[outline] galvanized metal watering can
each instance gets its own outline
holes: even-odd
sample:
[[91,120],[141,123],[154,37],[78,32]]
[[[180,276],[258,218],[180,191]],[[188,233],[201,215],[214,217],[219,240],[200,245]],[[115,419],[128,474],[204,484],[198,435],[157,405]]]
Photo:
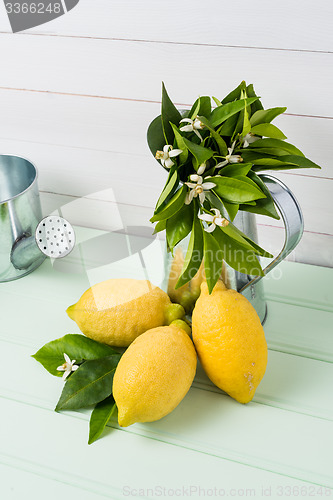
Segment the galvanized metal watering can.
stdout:
[[0,282],[10,281],[25,276],[40,266],[46,257],[59,258],[68,255],[75,245],[75,233],[69,222],[57,215],[52,215],[42,219],[42,214],[37,183],[37,170],[33,163],[24,158],[13,155],[0,155]]

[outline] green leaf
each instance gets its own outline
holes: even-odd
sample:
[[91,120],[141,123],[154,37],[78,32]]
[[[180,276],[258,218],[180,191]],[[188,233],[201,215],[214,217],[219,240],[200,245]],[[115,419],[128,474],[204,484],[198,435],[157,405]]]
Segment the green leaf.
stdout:
[[234,133],[235,129],[236,129],[239,118],[239,113],[237,113],[226,120],[218,130],[218,133],[223,136],[226,136],[231,137]]
[[173,217],[167,219],[166,224],[166,235],[169,246],[171,250],[182,240],[189,234],[192,228],[193,224],[193,217],[194,213],[193,208],[193,204],[188,205],[184,205]]
[[255,250],[251,243],[246,239],[246,235],[241,231],[233,224],[229,222],[229,225],[224,228],[223,227],[223,232],[238,243],[238,244],[251,251]]
[[296,165],[303,168],[318,168],[320,169],[321,167],[307,158],[303,156],[293,155],[286,155],[280,158],[284,160],[283,161],[287,163]]
[[262,256],[268,257],[272,257],[272,255],[266,251],[253,241],[245,234],[241,231],[233,224],[230,224],[224,228],[223,227],[223,232],[235,240],[246,249],[252,251],[256,254]]
[[226,202],[241,203],[257,200],[266,196],[256,187],[252,186],[242,180],[236,179],[229,177],[215,177],[217,176],[209,178],[209,180],[217,185],[213,188],[213,192],[216,192],[222,199],[228,201]]
[[210,294],[221,275],[223,262],[223,253],[218,244],[215,238],[211,234],[204,231],[204,253],[205,273],[208,289]]
[[264,109],[256,111],[252,116],[250,119],[250,122],[252,126],[263,123],[269,123],[275,118],[279,115],[285,112],[287,108],[285,107],[274,107],[276,108],[271,108],[264,110]]
[[[243,121],[241,134],[243,138],[244,137],[250,132],[251,128],[251,126],[249,118],[251,111],[251,106],[247,106],[249,107],[245,107],[242,113],[243,115]],[[246,89],[241,91],[241,98],[247,98]]]
[[160,220],[156,225],[152,234],[154,235],[166,229],[166,224],[167,220]]
[[188,117],[193,120],[194,120],[197,115],[198,115],[200,108],[200,98],[198,98],[194,103],[191,109],[188,114]]
[[266,197],[262,191],[254,181],[252,179],[248,177],[243,175],[238,175],[240,176],[234,176],[233,178],[241,181],[246,183],[250,186],[251,186],[256,189],[259,189],[263,195],[262,198]]
[[224,259],[231,267],[240,272],[246,274],[253,276],[263,276],[264,274],[260,264],[254,252],[245,248],[225,233],[225,228],[217,227],[213,233],[214,238],[216,239],[224,255]]
[[[256,111],[263,109],[262,103],[261,102],[259,98],[258,99],[258,100],[251,104],[251,112],[252,116]],[[253,84],[249,84],[246,89],[247,95],[249,97],[257,97],[256,93],[255,92]]]
[[243,99],[233,102],[228,103],[214,109],[210,115],[209,120],[211,124],[214,128],[222,123],[230,117],[235,114],[244,109],[244,107],[248,106],[257,100],[259,98],[253,97],[255,98],[251,98]]
[[254,248],[256,254],[260,256],[268,258],[272,258],[273,256],[273,255],[265,250],[256,243],[249,238],[245,235],[244,234],[244,238],[251,244],[252,248]]
[[89,438],[88,443],[89,445],[96,441],[100,437],[106,426],[111,417],[116,409],[116,404],[114,400],[113,396],[109,396],[109,397],[102,401],[98,403],[92,412],[90,419],[89,434]]
[[189,116],[191,119],[195,119],[198,115],[202,115],[206,117],[210,115],[211,111],[211,98],[208,96],[200,96],[195,102],[192,107],[190,111]]
[[241,91],[245,89],[246,87],[245,81],[243,81],[233,90],[222,100],[222,104],[225,104],[236,100],[240,98],[241,92]]
[[[188,247],[183,266],[182,273],[178,280],[175,288],[178,289],[179,288],[188,282],[194,277],[198,270],[202,261],[203,257],[203,231],[202,226],[198,218],[194,217],[193,225]],[[197,203],[196,206],[197,209]]]
[[249,119],[249,114],[247,108],[245,108],[244,111],[243,123],[243,127],[241,135],[244,137],[249,133],[251,129],[251,125]]
[[159,211],[158,210],[161,206],[167,199],[176,189],[179,183],[179,179],[177,169],[176,171],[175,165],[173,165],[169,173],[169,175],[165,186],[157,202],[155,209],[155,211]]
[[64,357],[65,352],[72,360],[75,359],[77,363],[81,363],[84,360],[92,360],[97,359],[117,353],[118,355],[118,351],[107,345],[99,343],[80,334],[68,334],[63,337],[52,341],[46,344],[33,355],[31,356],[43,365],[46,370],[53,375],[61,377],[64,374],[56,368],[65,362]]
[[183,138],[186,146],[191,153],[192,153],[195,158],[197,163],[197,167],[204,163],[210,158],[212,157],[214,153],[212,150],[196,144],[192,142],[185,138]]
[[218,99],[216,97],[212,96],[212,98],[217,106],[222,106],[222,102]]
[[223,139],[215,130],[210,123],[208,119],[207,119],[203,116],[198,116],[199,120],[207,127],[210,132],[212,137],[213,137],[217,144],[220,152],[222,156],[226,156],[228,153],[228,149],[227,145]]
[[293,145],[287,142],[277,139],[263,138],[265,139],[260,139],[254,142],[249,145],[248,150],[257,150],[263,148],[277,148],[282,150],[292,155],[304,156],[304,154],[297,148]]
[[263,192],[266,196],[267,199],[257,200],[255,207],[250,207],[246,205],[239,207],[243,210],[251,213],[255,213],[268,216],[278,220],[280,217],[276,210],[274,202],[269,190],[266,185],[258,175],[254,172],[250,170],[249,176],[258,186]]
[[237,214],[239,209],[239,204],[232,203],[226,202],[224,199],[223,204],[226,210],[227,211],[231,221],[233,221]]
[[162,81],[162,108],[161,113],[163,130],[165,138],[167,144],[173,144],[174,140],[174,136],[172,128],[170,122],[178,125],[182,117],[180,113],[174,105],[170,99],[166,90],[164,83]]
[[253,165],[253,170],[274,169],[274,168],[279,169],[306,168],[322,168],[316,164],[303,156],[291,155],[286,155],[280,156],[276,158],[272,158],[265,154],[261,153],[255,154],[250,152],[243,154],[247,161],[252,161]]
[[252,167],[252,163],[237,163],[235,164],[229,164],[224,167],[219,171],[219,175],[230,177],[238,176],[239,175],[246,176]]
[[147,139],[148,145],[154,157],[155,157],[157,150],[163,150],[165,143],[165,139],[163,131],[161,115],[159,115],[151,122],[148,128],[147,135]]
[[179,156],[179,159],[181,164],[185,163],[188,157],[188,150],[183,137],[176,126],[172,122],[171,124],[175,137],[176,143],[178,148],[182,150],[182,152]]
[[99,359],[86,361],[74,372],[70,376],[67,380],[55,410],[58,411],[63,410],[83,408],[97,403],[105,399],[111,395],[113,378],[116,368],[121,356],[120,354],[115,354]]
[[185,201],[187,190],[187,186],[183,185],[173,196],[166,206],[162,210],[155,214],[150,220],[150,222],[154,222],[163,220],[167,219],[171,217],[180,210],[183,205]]
[[286,139],[286,137],[281,130],[276,127],[275,125],[268,123],[263,123],[253,126],[252,127],[251,132],[256,135],[264,136],[267,137],[275,139]]

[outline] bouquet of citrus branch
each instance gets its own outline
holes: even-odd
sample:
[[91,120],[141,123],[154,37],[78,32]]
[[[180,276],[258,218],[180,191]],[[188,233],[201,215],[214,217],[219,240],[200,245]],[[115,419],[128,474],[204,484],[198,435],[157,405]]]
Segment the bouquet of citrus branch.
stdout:
[[172,103],[163,84],[161,114],[153,120],[148,129],[148,143],[151,151],[155,157],[169,173],[166,184],[158,200],[151,222],[156,222],[155,233],[166,229],[168,251],[172,252],[175,246],[190,234],[189,242],[183,268],[176,287],[181,287],[192,279],[198,270],[203,259],[208,287],[211,292],[221,274],[223,260],[237,271],[252,275],[264,275],[257,256],[273,257],[232,224],[239,210],[279,219],[271,194],[257,172],[263,170],[278,170],[320,167],[305,157],[299,149],[285,141],[286,137],[281,130],[271,123],[274,118],[286,111],[285,107],[264,109],[251,84],[247,86],[244,81],[221,101],[213,97],[216,107],[212,108],[211,98],[207,96],[199,97],[190,110],[180,111]]

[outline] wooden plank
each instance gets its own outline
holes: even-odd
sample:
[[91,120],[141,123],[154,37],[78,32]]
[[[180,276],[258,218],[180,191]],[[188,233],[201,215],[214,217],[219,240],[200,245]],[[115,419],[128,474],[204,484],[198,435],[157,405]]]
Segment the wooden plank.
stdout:
[[28,491],[33,491],[35,500],[46,498],[49,500],[59,500],[59,498],[70,498],[73,500],[100,500],[106,496],[97,494],[91,491],[87,491],[81,487],[77,486],[73,486],[67,482],[62,482],[56,479],[45,477],[49,474],[45,467],[43,472],[46,476],[42,476],[36,465],[20,460],[16,456],[15,458],[7,456],[5,457],[0,455],[0,460],[7,463],[0,463],[1,486],[1,493],[4,499],[18,500],[26,497]]
[[[255,395],[253,402],[279,409],[332,421],[333,417],[333,398],[331,389],[332,365],[318,360],[305,358],[276,351],[270,350],[267,371]],[[50,332],[36,331],[29,325],[27,329],[25,338],[17,332],[10,336],[5,333],[1,335],[1,348],[7,360],[3,362],[3,367],[10,371],[11,359],[20,359],[20,368],[7,380],[0,383],[0,396],[52,410],[56,407],[62,388],[62,380],[51,376],[30,356],[47,342],[63,335],[64,332],[75,331],[80,332],[76,327],[70,330],[63,328],[64,321],[60,318],[58,330]],[[207,390],[221,395],[225,394],[212,384],[200,366],[198,366],[197,374],[193,384],[193,388]],[[30,374],[22,385],[22,373]]]
[[[89,183],[92,176],[94,168],[98,169],[96,175],[106,175],[113,162],[115,166],[120,161],[120,153],[125,153],[122,165],[139,162],[139,169],[143,179],[151,175],[152,168],[156,169],[157,165],[149,151],[146,140],[146,132],[151,120],[160,113],[160,104],[107,99],[89,98],[34,92],[23,92],[12,90],[0,90],[0,102],[4,119],[0,125],[0,136],[7,151],[18,151],[33,157],[36,153],[52,171],[53,182],[60,183],[56,168],[66,168],[69,163],[76,178],[76,183],[81,186],[86,175]],[[302,169],[302,174],[333,178],[332,169],[329,165],[333,150],[329,139],[333,132],[333,120],[289,116],[281,116],[277,122],[286,132],[289,140],[300,148],[305,154],[323,167],[322,171],[315,169]],[[95,150],[114,153],[113,157],[109,156],[101,157],[99,152],[94,154]],[[76,148],[85,150],[88,158],[83,161],[83,153],[74,153]],[[142,169],[142,161],[145,161],[150,173]],[[48,146],[56,158],[52,161],[48,152]],[[75,194],[63,186],[62,193]],[[80,175],[79,165],[83,162],[84,170]],[[131,116],[131,127],[128,126],[128,116]],[[106,167],[102,168],[98,166],[100,161]],[[57,146],[64,147],[62,152]],[[15,117],[20,115],[20,121]]]
[[[24,35],[0,34],[0,45],[6,52],[6,57],[3,62],[3,76],[1,82],[1,87],[37,90],[53,92],[155,101],[159,101],[161,94],[161,81],[166,79],[166,84],[172,98],[176,103],[190,104],[200,95],[215,95],[221,99],[246,77],[249,83],[253,82],[266,107],[287,105],[289,113],[303,115],[314,115],[333,117],[333,107],[326,95],[333,82],[330,63],[332,54],[325,53],[270,51],[224,47],[149,43],[142,43],[113,40],[99,40],[88,38],[73,38],[43,37]],[[195,85],[189,85],[188,75],[196,74]],[[172,71],[165,73],[166,64],[172,65]],[[214,67],[214,79],[206,77]],[[313,92],[316,88],[316,99],[309,99]],[[286,73],[288,76],[289,85],[284,85]],[[13,60],[19,60],[20,64],[12,65]],[[283,68],[282,72],[276,72],[274,68]],[[223,60],[223,65],[215,64],[219,60]],[[224,71],[232,65],[233,71]],[[39,68],[46,68],[42,73]],[[297,83],[302,80],[302,87]]]
[[[101,440],[88,447],[85,441],[87,437],[87,416],[75,412],[60,415],[53,412],[7,400],[1,399],[0,403],[3,417],[3,425],[1,429],[1,461],[15,464],[18,469],[18,481],[20,477],[19,469],[27,470],[32,473],[108,498],[120,498],[130,491],[133,495],[141,488],[143,498],[148,497],[158,487],[173,490],[188,491],[191,486],[193,498],[200,491],[217,489],[229,496],[238,492],[250,495],[260,495],[263,489],[276,493],[290,487],[300,488],[305,487],[308,499],[315,487],[308,481],[302,481],[288,477],[220,458],[208,453],[200,453],[185,445],[177,446],[159,441],[157,434],[152,431],[148,440],[138,428],[129,432],[113,429]],[[71,453],[65,453],[71,443]],[[47,490],[38,490],[47,494]]]
[[284,261],[276,269],[281,271],[274,276],[274,272],[268,274],[264,280],[265,295],[272,301],[284,302],[310,308],[333,312],[333,290],[331,283],[333,276],[333,269],[330,269],[317,266],[311,266],[299,263],[289,262]]
[[[162,420],[148,424],[137,424],[121,432],[117,431],[112,433],[112,449],[117,451],[117,477],[112,478],[114,488],[125,477],[120,469],[126,456],[129,468],[135,456],[127,457],[130,447],[129,436],[132,443],[142,443],[136,453],[148,457],[150,440],[142,439],[146,437],[155,439],[151,447],[157,442],[172,444],[180,448],[191,449],[194,461],[199,451],[201,461],[202,453],[241,464],[284,475],[300,480],[322,485],[328,487],[332,487],[331,466],[331,450],[332,422],[254,403],[243,406],[228,397],[208,391],[192,388],[177,409]],[[1,398],[0,403],[5,417],[4,426],[7,431],[1,430],[2,452],[7,454],[11,445],[10,454],[32,462],[40,463],[41,458],[36,461],[36,450],[31,450],[29,441],[38,435],[41,443],[45,442],[52,446],[52,455],[48,459],[48,467],[55,468],[56,455],[65,448],[65,440],[70,434],[74,452],[68,457],[64,457],[60,464],[57,460],[57,469],[64,473],[62,469],[66,467],[74,475],[71,484],[76,485],[87,473],[85,459],[87,446],[84,441],[88,430],[77,422],[88,419],[86,415],[76,412],[66,419],[61,415],[28,405],[24,405],[24,422],[18,415],[22,416],[22,403]],[[104,468],[100,468],[101,460],[95,461],[97,448],[91,447],[90,459],[94,458],[94,479],[101,481],[107,484],[110,479],[104,476]],[[61,425],[63,431],[57,435],[58,442],[55,446],[52,436]],[[68,461],[77,459],[79,452],[82,458],[69,468]],[[14,443],[10,436],[13,426],[17,426]],[[172,455],[162,457],[175,466]],[[105,440],[98,443],[103,447],[107,445]],[[119,448],[127,451],[123,454],[119,453]],[[32,417],[36,419],[35,423],[30,422]],[[78,475],[77,466],[82,467]],[[82,481],[82,485],[86,485],[89,481]],[[153,460],[148,459],[151,468]],[[38,423],[38,432],[34,429]],[[165,473],[162,468],[162,478]],[[153,472],[149,470],[150,478]]]
[[[190,9],[189,3],[170,0],[166,9],[163,3],[157,3],[152,0],[143,0],[139,5],[130,0],[102,0],[92,3],[88,0],[81,0],[75,9],[64,16],[46,24],[29,30],[29,33],[47,33],[60,35],[155,40],[199,44],[221,44],[235,46],[252,46],[257,47],[302,50],[332,50],[332,43],[330,19],[332,18],[332,5],[326,0],[320,0],[315,4],[309,0],[302,1],[302,10],[297,3],[291,3],[286,0],[282,0],[277,4],[268,5],[260,0],[255,0],[250,4],[244,0],[240,0],[237,15],[237,30],[232,22],[225,22],[232,18],[233,12],[231,7],[208,0],[205,4],[205,9],[203,13],[201,0],[192,0]],[[1,31],[10,31],[9,24],[4,12],[0,13],[0,27]],[[151,12],[159,22],[151,22]],[[274,19],[274,30],[270,28]]]

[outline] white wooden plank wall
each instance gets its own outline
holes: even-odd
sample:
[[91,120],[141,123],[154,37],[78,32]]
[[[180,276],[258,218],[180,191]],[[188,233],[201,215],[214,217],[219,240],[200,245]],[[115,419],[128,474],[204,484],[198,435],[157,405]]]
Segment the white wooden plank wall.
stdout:
[[[268,2],[264,0],[240,1],[236,4],[222,0],[170,0],[166,2],[151,0],[82,0],[70,13],[47,24],[15,35],[11,33],[4,6],[0,4],[0,42],[1,64],[0,89],[0,145],[2,152],[25,156],[35,162],[40,172],[39,184],[45,213],[75,201],[72,218],[73,223],[101,228],[117,226],[120,216],[125,226],[148,225],[154,204],[166,177],[148,151],[145,135],[148,124],[159,113],[161,84],[164,79],[173,101],[187,108],[198,95],[210,94],[222,97],[244,79],[249,83],[253,82],[266,107],[287,105],[287,113],[276,121],[291,141],[308,156],[322,166],[322,170],[303,170],[278,175],[295,193],[303,209],[305,218],[305,234],[301,243],[290,258],[297,261],[333,267],[333,140],[332,62],[333,42],[332,30],[333,4],[328,0],[313,0]],[[260,243],[275,253],[283,241],[283,230],[279,222],[263,218],[259,222]]]

